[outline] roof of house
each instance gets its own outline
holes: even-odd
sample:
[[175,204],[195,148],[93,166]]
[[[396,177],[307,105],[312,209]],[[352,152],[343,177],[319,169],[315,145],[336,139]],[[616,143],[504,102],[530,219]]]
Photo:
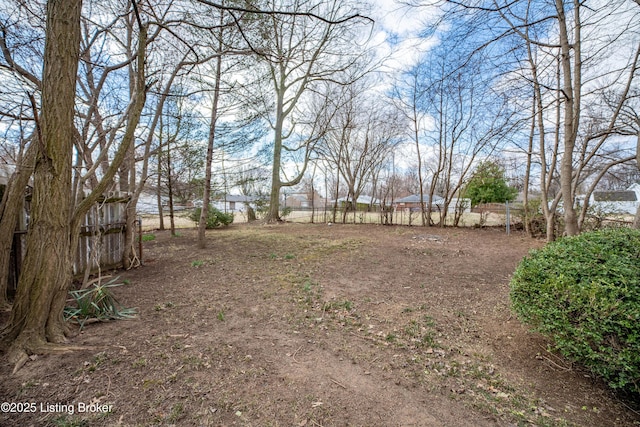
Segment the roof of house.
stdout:
[[634,201],[638,201],[637,196],[635,191],[625,190],[627,191],[594,191],[593,195],[595,201],[604,202],[613,202]]
[[[357,199],[356,203],[361,204],[376,204],[380,203],[380,200],[366,195],[362,195],[357,198]],[[337,199],[338,203],[339,202],[351,201],[351,199],[347,199],[346,197],[342,197]]]
[[229,202],[240,202],[247,203],[254,202],[260,198],[254,196],[240,195],[225,195],[227,196],[221,195],[223,196],[217,197],[215,199],[216,201],[220,201],[220,202],[224,201]]
[[[409,196],[399,199],[396,200],[397,203],[420,203],[420,195],[414,194]],[[444,200],[441,196],[434,195],[433,198],[433,202],[435,203],[439,203],[443,201]],[[423,199],[424,203],[429,203],[429,196],[424,194]]]

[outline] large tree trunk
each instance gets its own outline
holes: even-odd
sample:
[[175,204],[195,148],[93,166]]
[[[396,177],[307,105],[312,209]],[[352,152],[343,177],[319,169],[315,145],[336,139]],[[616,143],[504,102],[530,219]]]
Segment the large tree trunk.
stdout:
[[276,123],[274,131],[274,141],[273,156],[272,175],[269,208],[266,218],[266,222],[277,222],[281,220],[280,215],[280,193],[282,186],[282,182],[280,176],[282,150],[283,140],[282,142],[283,123],[284,117],[282,112],[283,108],[283,94],[279,90],[277,95],[276,116]]
[[66,294],[71,277],[70,236],[72,151],[74,134],[73,127],[75,87],[79,56],[81,0],[49,0],[47,4],[47,20],[42,93],[42,115],[39,128],[39,148],[34,171],[34,188],[31,206],[31,220],[27,237],[27,248],[10,321],[4,338],[13,342],[9,351],[9,360],[18,363],[28,354],[44,351],[48,342],[60,343],[64,340],[62,310],[52,307],[58,293]]

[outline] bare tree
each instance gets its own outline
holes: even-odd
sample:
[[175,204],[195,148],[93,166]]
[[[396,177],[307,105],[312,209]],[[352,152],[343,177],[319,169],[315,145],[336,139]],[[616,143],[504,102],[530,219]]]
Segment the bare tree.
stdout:
[[337,91],[331,91],[333,99],[338,101],[329,119],[329,128],[319,150],[322,156],[337,170],[346,186],[347,191],[342,220],[344,221],[351,205],[355,216],[355,207],[362,192],[368,185],[374,184],[382,168],[399,142],[404,120],[390,102],[386,104],[380,95],[367,87],[365,80],[347,86],[339,87]]
[[[545,213],[549,239],[553,239],[556,211],[562,207],[564,219],[565,234],[572,235],[580,231],[580,217],[575,213],[574,198],[581,185],[591,178],[598,179],[594,163],[615,151],[606,147],[612,139],[591,133],[592,121],[586,119],[586,105],[593,105],[602,83],[607,86],[623,86],[626,78],[616,82],[613,76],[620,77],[625,73],[615,65],[622,63],[633,75],[633,56],[637,45],[638,13],[628,2],[619,1],[588,5],[583,2],[558,0],[547,2],[535,0],[511,1],[490,0],[471,3],[454,1],[439,2],[447,11],[446,16],[456,29],[463,22],[482,29],[481,36],[469,41],[473,48],[469,57],[489,54],[495,66],[507,74],[511,72],[520,73],[520,81],[512,80],[508,88],[515,95],[514,85],[522,89],[521,96],[534,100],[536,104],[530,119],[535,121],[534,129],[539,142],[537,148],[541,169],[542,208]],[[600,166],[614,165],[626,155],[622,155]],[[529,73],[523,73],[522,66],[528,64]],[[604,122],[611,123],[609,116]]]
[[[299,107],[304,103],[305,97],[318,82],[339,78],[338,74],[348,69],[356,60],[359,54],[354,47],[353,40],[357,38],[358,23],[348,3],[335,0],[325,0],[314,2],[303,0],[295,0],[285,7],[278,8],[279,1],[269,0],[270,9],[288,13],[261,15],[256,24],[257,40],[246,40],[259,55],[271,88],[263,102],[265,116],[273,131],[271,193],[267,221],[279,221],[280,190],[284,187],[297,185],[303,177],[314,145],[320,135],[311,133],[301,134],[297,132],[301,120]],[[299,154],[301,169],[290,179],[283,179],[282,174],[286,154]]]
[[415,147],[417,165],[416,169],[417,173],[420,202],[421,222],[422,226],[431,225],[431,218],[427,219],[430,207],[427,209],[425,202],[425,195],[424,176],[422,154],[422,140],[424,135],[427,117],[425,111],[424,100],[425,94],[420,77],[421,71],[420,66],[418,66],[406,73],[404,81],[398,83],[402,85],[396,88],[397,92],[394,98],[399,105],[399,111],[403,112],[406,118],[411,125],[411,129],[410,136],[414,143]]

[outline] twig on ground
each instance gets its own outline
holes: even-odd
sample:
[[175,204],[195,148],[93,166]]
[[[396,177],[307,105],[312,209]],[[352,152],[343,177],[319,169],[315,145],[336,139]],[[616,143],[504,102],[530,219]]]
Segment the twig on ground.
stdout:
[[297,353],[301,350],[303,346],[301,346],[292,354],[292,358],[295,363],[299,363],[301,362],[297,361],[295,357]]
[[563,371],[572,371],[572,366],[567,367],[560,364],[561,360],[561,359],[554,355],[545,348],[542,346],[540,346],[546,353],[551,355],[555,357],[558,361],[558,363],[555,362],[545,355],[539,354],[539,358],[546,360],[546,361],[552,365],[551,368],[555,367]]
[[329,379],[336,384],[344,389],[347,389],[347,387],[341,383],[336,380],[332,378]]

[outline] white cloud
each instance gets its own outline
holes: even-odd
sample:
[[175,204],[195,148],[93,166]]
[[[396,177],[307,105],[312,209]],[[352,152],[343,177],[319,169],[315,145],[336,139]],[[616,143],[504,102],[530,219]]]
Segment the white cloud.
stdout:
[[385,71],[394,72],[407,70],[416,64],[427,51],[438,42],[435,37],[424,37],[424,29],[440,16],[438,8],[425,6],[417,7],[411,7],[388,0],[371,0],[372,4],[371,14],[376,23],[371,43],[377,48],[379,57],[385,58],[383,65]]

